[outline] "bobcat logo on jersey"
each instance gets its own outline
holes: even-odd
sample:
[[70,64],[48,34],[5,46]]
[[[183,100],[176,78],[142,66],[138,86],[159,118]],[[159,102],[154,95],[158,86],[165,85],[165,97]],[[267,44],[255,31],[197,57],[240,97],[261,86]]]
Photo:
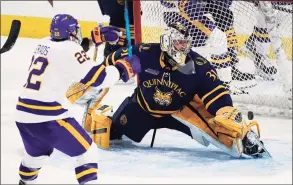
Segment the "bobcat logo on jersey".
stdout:
[[159,90],[157,86],[155,88],[156,91],[153,96],[155,102],[158,103],[158,104],[163,106],[163,105],[167,106],[171,104],[172,102],[172,97],[171,97],[173,93],[173,89],[171,92],[163,92]]

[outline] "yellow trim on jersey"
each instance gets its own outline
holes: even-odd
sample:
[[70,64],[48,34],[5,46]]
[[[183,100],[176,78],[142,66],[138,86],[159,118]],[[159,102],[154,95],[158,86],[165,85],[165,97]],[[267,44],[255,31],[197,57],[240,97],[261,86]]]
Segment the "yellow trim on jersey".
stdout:
[[158,118],[162,118],[164,116],[160,115],[150,114],[151,115],[154,117]]
[[[226,35],[233,34],[236,35],[236,33],[234,28],[231,29],[226,31],[225,32]],[[231,35],[231,36],[232,36],[233,35]]]
[[62,109],[62,108],[61,104],[60,106],[43,106],[33,105],[27,104],[20,102],[19,102],[16,104],[27,108],[41,110],[58,110]]
[[[141,88],[139,88],[141,96],[143,100],[144,104],[146,107],[148,112],[158,114],[171,114],[176,112],[179,110],[169,111],[154,110],[152,110],[145,99],[141,90]],[[138,96],[137,99],[139,99]]]
[[269,38],[269,35],[267,34],[263,34],[259,32],[255,31],[254,30],[253,34],[259,37],[264,38]]
[[143,110],[147,112],[144,108],[141,102],[140,101],[138,94],[137,93],[136,99],[137,97],[137,101],[140,106]]
[[111,54],[109,54],[106,58],[106,66],[107,66],[111,65],[109,63],[109,58]]
[[25,176],[33,176],[38,174],[39,172],[39,170],[32,172],[27,172],[19,171],[19,174]]
[[93,173],[97,173],[98,170],[95,168],[92,168],[88,169],[77,174],[76,177],[78,179],[86,175]]
[[180,15],[190,22],[193,25],[197,27],[197,28],[208,36],[210,36],[210,35],[212,31],[203,24],[197,20],[191,20],[189,16],[185,13],[184,8],[185,4],[189,2],[187,1],[182,2],[184,3],[180,3],[179,7],[180,13]]
[[100,74],[105,68],[104,64],[103,66],[102,64],[98,70],[97,70],[95,74],[90,81],[89,81],[84,85],[89,86],[92,84],[96,81]]
[[236,42],[232,42],[234,43],[228,43],[227,47],[228,45],[228,48],[237,47],[238,45],[238,43]]
[[221,64],[226,63],[230,61],[231,61],[231,57],[229,56],[224,59],[214,59],[212,58],[209,60],[213,63]]
[[218,99],[224,95],[227,94],[229,95],[229,92],[227,91],[225,91],[221,93],[215,97],[211,100],[205,105],[206,109],[208,109],[210,105],[216,101]]
[[82,135],[69,123],[63,120],[56,120],[60,126],[62,126],[73,135],[74,139],[75,137],[79,143],[87,150],[89,149],[90,145]]
[[231,36],[227,37],[227,40],[230,41],[237,41],[237,39],[236,35]]
[[121,56],[128,56],[128,52],[124,53],[121,53]]
[[201,98],[201,99],[203,103],[205,99],[210,95],[216,91],[222,88],[226,88],[222,85],[218,85],[218,86],[206,94]]
[[162,68],[164,68],[166,66],[162,59],[163,55],[163,53],[162,51],[160,57],[159,62]]
[[[166,67],[166,65],[162,59],[163,55],[163,53],[162,51],[160,57],[159,61],[160,65],[162,68]],[[176,66],[173,66],[172,69],[173,71],[178,69],[180,67]]]
[[211,70],[212,73],[216,76],[217,76],[217,74],[215,70]]
[[115,57],[116,51],[112,54],[111,61],[112,59],[112,64],[115,64]]

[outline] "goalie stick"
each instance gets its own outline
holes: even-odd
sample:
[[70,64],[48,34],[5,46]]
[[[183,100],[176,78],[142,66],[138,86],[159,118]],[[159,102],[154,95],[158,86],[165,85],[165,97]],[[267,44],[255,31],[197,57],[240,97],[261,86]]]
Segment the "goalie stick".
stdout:
[[18,37],[20,30],[21,26],[21,22],[18,20],[13,20],[11,26],[8,38],[7,39],[0,51],[0,55],[1,54],[10,50],[11,50],[15,43]]

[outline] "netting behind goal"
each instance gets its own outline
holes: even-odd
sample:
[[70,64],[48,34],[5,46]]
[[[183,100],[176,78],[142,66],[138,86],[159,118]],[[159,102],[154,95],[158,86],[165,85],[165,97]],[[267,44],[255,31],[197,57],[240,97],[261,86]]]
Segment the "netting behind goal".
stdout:
[[196,0],[166,1],[142,1],[134,1],[135,10],[136,40],[143,42],[147,42],[158,43],[161,35],[168,24],[178,22],[187,27],[192,38],[193,50],[199,53],[208,59],[217,70],[219,77],[226,85],[230,90],[234,101],[237,106],[244,111],[250,110],[260,114],[287,116],[292,117],[292,26],[292,4],[285,1],[281,2],[271,2],[267,9],[260,9],[259,3],[243,1],[222,1],[214,0],[200,1]]

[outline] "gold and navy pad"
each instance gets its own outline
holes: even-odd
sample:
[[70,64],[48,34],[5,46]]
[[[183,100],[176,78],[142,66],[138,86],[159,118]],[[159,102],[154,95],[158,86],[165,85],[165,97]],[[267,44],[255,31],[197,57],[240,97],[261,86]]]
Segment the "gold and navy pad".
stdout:
[[98,164],[96,163],[89,163],[75,168],[76,178],[78,180],[79,184],[85,184],[85,183],[93,180],[97,180],[97,176]]
[[33,114],[37,115],[48,116],[55,116],[60,115],[69,110],[62,108],[61,104],[55,101],[56,102],[46,102],[28,99],[23,98],[19,98],[19,100],[16,107],[17,110]]
[[38,175],[40,168],[29,168],[21,164],[19,168],[19,174],[21,179],[27,181],[31,181],[37,178],[38,176]]

